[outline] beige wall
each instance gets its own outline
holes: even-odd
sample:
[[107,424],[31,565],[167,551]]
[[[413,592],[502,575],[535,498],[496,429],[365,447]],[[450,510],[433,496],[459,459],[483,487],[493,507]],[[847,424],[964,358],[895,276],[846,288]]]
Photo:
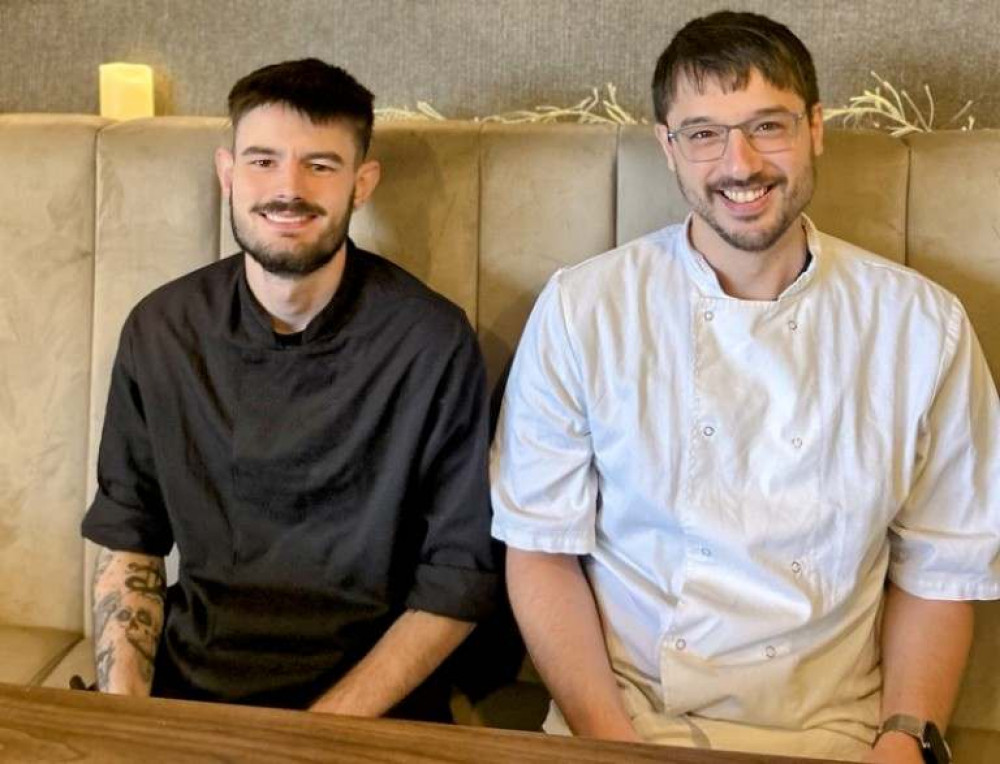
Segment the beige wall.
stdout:
[[142,61],[157,67],[159,114],[220,114],[228,88],[237,77],[262,64],[310,54],[343,64],[378,94],[381,106],[413,105],[417,99],[427,100],[448,116],[465,117],[549,103],[571,104],[608,81],[619,85],[621,104],[634,113],[649,115],[647,87],[656,57],[673,32],[689,18],[722,7],[750,8],[768,13],[790,25],[814,51],[825,101],[836,105],[870,85],[869,69],[916,91],[929,82],[942,115],[951,116],[966,99],[976,100],[975,113],[981,126],[1000,126],[1000,3],[995,0],[768,0],[724,2],[713,0],[367,0],[68,0],[0,0],[0,111],[95,112],[97,107],[97,64],[113,60]]

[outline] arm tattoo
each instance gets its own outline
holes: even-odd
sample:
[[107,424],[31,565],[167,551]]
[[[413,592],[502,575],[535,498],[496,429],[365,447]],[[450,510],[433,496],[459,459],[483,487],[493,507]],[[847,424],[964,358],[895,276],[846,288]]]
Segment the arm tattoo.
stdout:
[[153,614],[143,606],[133,610],[128,607],[122,607],[115,616],[116,620],[124,627],[126,640],[137,652],[140,658],[138,662],[141,674],[146,681],[152,681],[154,658],[156,649],[160,634],[160,630],[154,622]]
[[127,570],[132,574],[125,579],[125,587],[129,590],[156,601],[162,604],[164,601],[166,589],[162,564],[141,565],[136,563],[128,563]]
[[[101,551],[95,570],[95,588],[99,587],[101,594],[94,607],[95,656],[99,688],[105,692],[112,687],[112,679],[119,686],[118,672],[129,665],[128,673],[135,672],[131,679],[124,677],[125,683],[139,679],[148,687],[153,680],[155,657],[162,630],[166,595],[165,574],[162,560],[132,562],[123,560],[124,568],[115,562],[115,552]],[[125,664],[116,668],[116,658],[122,657],[118,647],[125,651]],[[127,644],[135,651],[133,659]]]
[[102,638],[108,622],[119,608],[121,604],[121,594],[117,591],[112,591],[103,597],[96,605],[94,611],[94,628],[95,642],[99,643]]
[[94,573],[94,582],[96,583],[108,569],[113,558],[112,552],[106,548],[102,548],[99,552]]
[[103,691],[107,690],[109,685],[110,673],[115,662],[113,645],[108,645],[98,650],[96,657],[96,668],[98,688]]

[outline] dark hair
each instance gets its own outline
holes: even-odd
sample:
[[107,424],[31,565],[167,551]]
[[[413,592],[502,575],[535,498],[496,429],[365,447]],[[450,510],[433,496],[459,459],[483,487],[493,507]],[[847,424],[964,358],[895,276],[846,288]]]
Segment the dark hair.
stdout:
[[346,71],[315,58],[309,58],[265,66],[241,78],[233,87],[228,96],[229,117],[234,128],[248,112],[258,107],[271,104],[283,104],[302,114],[317,124],[344,121],[350,123],[354,128],[360,158],[366,154],[370,144],[373,121],[373,95]]
[[762,15],[742,12],[721,11],[689,22],[678,32],[658,59],[652,83],[654,110],[657,121],[666,125],[666,115],[681,75],[686,76],[700,91],[709,77],[729,91],[745,88],[754,70],[758,71],[769,83],[779,88],[793,91],[803,98],[808,114],[819,100],[819,95],[814,65],[808,49],[787,27]]

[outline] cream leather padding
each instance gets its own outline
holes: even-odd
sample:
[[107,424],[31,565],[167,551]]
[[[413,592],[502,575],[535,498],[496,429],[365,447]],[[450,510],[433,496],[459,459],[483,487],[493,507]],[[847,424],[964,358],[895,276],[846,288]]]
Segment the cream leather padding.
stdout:
[[74,644],[45,678],[41,686],[63,689],[68,688],[70,680],[74,675],[79,676],[88,686],[96,681],[96,673],[94,655],[94,646],[91,638],[84,638]]
[[[0,623],[10,627],[46,627],[80,633],[83,613],[83,552],[77,523],[86,497],[86,428],[89,389],[94,233],[94,154],[97,131],[105,122],[95,117],[48,115],[0,115],[0,148],[4,181],[0,185],[0,466]],[[18,658],[0,647],[0,661],[17,663]],[[48,645],[37,654],[48,659]]]
[[477,310],[477,287],[479,211],[479,125],[452,121],[427,125],[388,124],[376,131],[370,155],[382,164],[382,179],[370,200],[352,220],[351,235],[359,246],[376,252],[398,264],[464,309],[471,323],[475,325]]
[[535,299],[549,276],[559,267],[580,261],[614,247],[615,163],[618,134],[615,127],[563,125],[488,125],[482,129],[482,166],[478,332],[492,383],[511,355]]
[[909,157],[905,145],[883,133],[860,131],[830,131],[825,134],[823,153],[817,161],[817,183],[814,197],[806,211],[821,230],[900,263],[905,263],[907,212],[908,167]]
[[34,686],[40,684],[81,638],[79,633],[63,630],[0,625],[0,682],[13,684]]
[[[1000,131],[975,131],[966,133],[954,132],[913,136],[907,139],[911,151],[909,195],[908,264],[954,292],[962,301],[975,328],[995,380],[1000,379],[1000,201]],[[976,634],[963,687],[953,718],[953,724],[1000,730],[1000,602],[976,603]],[[1000,760],[1000,747],[998,743],[996,760]]]
[[1000,130],[936,133],[908,137],[907,141],[911,150],[910,169],[907,261],[909,265],[954,292],[962,301],[975,328],[995,380],[1000,380]]

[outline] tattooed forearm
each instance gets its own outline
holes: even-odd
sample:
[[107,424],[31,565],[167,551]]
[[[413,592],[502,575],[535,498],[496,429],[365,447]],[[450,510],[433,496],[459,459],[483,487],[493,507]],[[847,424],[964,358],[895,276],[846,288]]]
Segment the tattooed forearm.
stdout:
[[163,564],[161,560],[158,564],[146,564],[128,563],[126,567],[129,572],[133,574],[127,577],[124,582],[127,589],[143,596],[163,603],[166,589],[165,584]]
[[148,695],[152,684],[156,654],[163,626],[166,589],[163,559],[134,553],[103,551],[99,557],[94,584],[94,626],[98,687],[105,692]]

